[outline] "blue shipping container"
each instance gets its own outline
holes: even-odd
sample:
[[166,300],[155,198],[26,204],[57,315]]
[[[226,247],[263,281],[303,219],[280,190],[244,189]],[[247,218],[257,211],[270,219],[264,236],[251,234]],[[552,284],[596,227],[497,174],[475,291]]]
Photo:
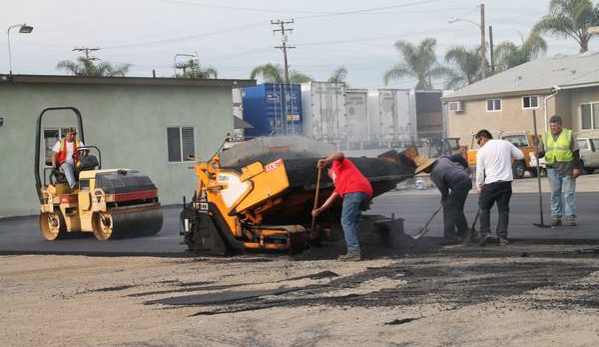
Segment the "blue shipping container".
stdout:
[[261,84],[255,86],[243,88],[242,96],[243,110],[243,119],[254,126],[254,128],[245,130],[246,137],[250,137],[274,135],[301,134],[302,127],[301,88],[299,84]]

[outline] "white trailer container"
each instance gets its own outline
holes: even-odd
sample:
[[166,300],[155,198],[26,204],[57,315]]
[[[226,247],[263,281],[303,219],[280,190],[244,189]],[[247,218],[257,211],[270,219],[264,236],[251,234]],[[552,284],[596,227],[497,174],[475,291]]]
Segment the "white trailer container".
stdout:
[[338,143],[347,141],[348,128],[346,110],[345,83],[313,82],[301,84],[302,104],[303,134],[314,139],[331,143]]
[[368,89],[346,89],[346,106],[348,137],[352,142],[360,142],[362,143],[371,141],[370,134],[370,127],[368,107]]
[[417,125],[414,98],[409,89],[397,89],[383,88],[369,91],[369,130],[371,140],[382,144],[387,143],[408,142],[416,139]]
[[233,115],[241,119],[243,119],[243,102],[242,104],[243,96],[243,88],[233,88],[232,91],[232,99]]

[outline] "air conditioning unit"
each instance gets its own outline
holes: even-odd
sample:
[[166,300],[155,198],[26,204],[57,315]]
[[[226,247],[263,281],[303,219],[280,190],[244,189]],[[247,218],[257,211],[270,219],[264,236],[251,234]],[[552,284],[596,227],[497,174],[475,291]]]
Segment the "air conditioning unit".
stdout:
[[464,103],[461,101],[457,101],[455,102],[450,102],[449,105],[449,110],[457,113],[462,112],[464,112]]

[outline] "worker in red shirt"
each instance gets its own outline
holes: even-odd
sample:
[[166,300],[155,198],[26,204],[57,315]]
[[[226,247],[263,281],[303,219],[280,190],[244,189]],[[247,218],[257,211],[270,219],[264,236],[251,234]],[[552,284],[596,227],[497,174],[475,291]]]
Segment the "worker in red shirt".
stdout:
[[332,166],[328,170],[328,174],[333,182],[335,189],[331,195],[321,207],[313,210],[311,215],[316,216],[331,206],[339,196],[342,200],[342,209],[341,222],[347,246],[347,254],[340,256],[338,260],[345,261],[357,261],[361,260],[361,252],[357,235],[358,228],[362,211],[367,209],[373,194],[373,190],[369,181],[349,159],[345,158],[343,153],[337,152],[327,158],[318,160],[317,168],[323,168],[332,162]]

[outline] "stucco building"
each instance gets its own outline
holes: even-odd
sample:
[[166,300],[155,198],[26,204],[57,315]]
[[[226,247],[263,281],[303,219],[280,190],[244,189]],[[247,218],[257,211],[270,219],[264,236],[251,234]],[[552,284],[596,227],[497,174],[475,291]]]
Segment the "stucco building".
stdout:
[[[163,204],[172,204],[182,201],[182,195],[191,196],[198,180],[190,168],[196,159],[207,159],[220,147],[227,133],[233,133],[234,121],[232,114],[232,88],[254,85],[254,80],[193,79],[109,77],[95,78],[68,76],[24,75],[0,75],[0,190],[0,217],[34,214],[40,210],[34,186],[34,159],[36,122],[43,108],[61,106],[74,106],[82,112],[85,135],[85,145],[97,145],[102,150],[102,167],[107,168],[132,168],[148,174],[156,184]],[[69,113],[61,111],[48,117],[43,124],[42,160],[47,162],[51,153],[51,147],[63,134],[65,128],[76,125],[75,117]]]
[[537,116],[537,132],[542,133],[548,126],[547,121],[553,114],[559,114],[564,120],[564,126],[573,130],[576,135],[595,136],[599,135],[599,54],[586,53],[581,55],[560,55],[535,60],[510,69],[458,90],[442,98],[443,102],[447,103],[447,129],[449,137],[460,137],[462,143],[470,146],[472,133],[484,128],[492,132],[494,136],[501,132],[508,132],[525,130],[533,132],[533,109]]

